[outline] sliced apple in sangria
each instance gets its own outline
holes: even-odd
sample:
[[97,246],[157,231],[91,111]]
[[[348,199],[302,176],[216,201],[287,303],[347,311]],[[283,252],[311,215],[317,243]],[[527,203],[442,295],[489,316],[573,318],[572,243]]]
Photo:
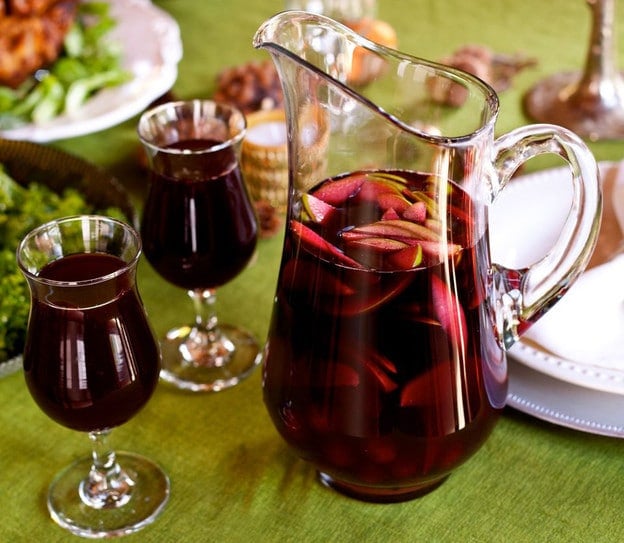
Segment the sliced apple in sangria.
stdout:
[[327,260],[332,260],[344,265],[359,268],[363,267],[360,263],[349,257],[334,245],[330,243],[312,229],[300,222],[292,219],[290,225],[295,238],[312,253]]
[[314,196],[328,204],[335,206],[339,206],[347,201],[347,199],[358,193],[362,186],[367,180],[365,174],[356,174],[341,178],[323,185],[314,192]]
[[431,275],[431,290],[433,309],[434,314],[451,341],[460,351],[465,352],[467,346],[468,332],[464,311],[456,295],[442,279],[435,275]]
[[336,211],[338,209],[334,206],[309,193],[305,193],[302,197],[303,208],[309,220],[316,223],[324,223],[331,218]]

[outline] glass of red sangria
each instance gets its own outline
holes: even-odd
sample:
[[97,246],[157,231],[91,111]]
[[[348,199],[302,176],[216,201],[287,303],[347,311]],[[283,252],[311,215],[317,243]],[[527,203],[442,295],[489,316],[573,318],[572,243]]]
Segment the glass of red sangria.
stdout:
[[141,251],[140,235],[125,223],[104,216],[74,216],[46,223],[29,233],[17,248],[17,260],[31,290],[31,306],[23,362],[25,378],[30,393],[42,411],[59,424],[71,429],[88,433],[92,446],[92,457],[79,460],[58,474],[49,487],[47,505],[53,520],[71,532],[84,537],[101,538],[131,533],[151,523],[161,512],[169,498],[169,480],[160,467],[148,459],[133,453],[115,453],[107,441],[112,429],[128,421],[148,402],[157,385],[160,365],[160,349],[149,324],[136,284],[136,270]]
[[141,231],[145,254],[152,267],[167,281],[186,290],[195,308],[195,322],[171,329],[162,340],[163,359],[161,378],[179,388],[192,391],[218,391],[235,385],[251,373],[260,360],[258,343],[251,333],[239,326],[218,322],[215,306],[216,289],[240,274],[250,261],[256,248],[258,229],[256,216],[240,170],[240,148],[246,129],[245,116],[236,108],[206,100],[192,100],[166,103],[145,112],[139,120],[138,133],[148,158],[150,185],[142,216]]

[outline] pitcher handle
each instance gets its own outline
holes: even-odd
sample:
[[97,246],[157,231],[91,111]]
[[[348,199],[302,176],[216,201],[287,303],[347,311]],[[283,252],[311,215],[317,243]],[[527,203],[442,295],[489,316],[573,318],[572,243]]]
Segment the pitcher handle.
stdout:
[[504,350],[510,348],[524,332],[553,306],[585,269],[596,244],[602,213],[602,194],[596,161],[586,145],[576,134],[562,127],[545,124],[535,124],[516,129],[498,138],[494,145],[494,162],[498,183],[493,186],[492,195],[494,199],[507,184],[513,174],[521,164],[538,155],[552,153],[561,156],[568,164],[572,173],[573,197],[571,208],[558,239],[550,251],[538,262],[524,269],[510,269],[494,263],[491,276],[491,307],[499,341]]

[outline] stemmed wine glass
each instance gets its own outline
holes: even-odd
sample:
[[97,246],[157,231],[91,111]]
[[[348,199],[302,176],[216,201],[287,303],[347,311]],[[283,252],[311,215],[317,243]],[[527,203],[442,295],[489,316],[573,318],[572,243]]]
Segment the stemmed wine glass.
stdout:
[[147,155],[150,174],[150,186],[142,215],[141,233],[146,257],[154,269],[167,281],[186,290],[195,307],[195,322],[170,330],[162,341],[163,361],[161,377],[179,388],[194,391],[216,391],[233,386],[249,375],[260,360],[258,342],[249,332],[238,326],[218,322],[215,308],[216,288],[226,283],[243,271],[253,255],[256,248],[258,229],[255,212],[248,195],[239,166],[240,146],[245,133],[246,119],[237,108],[207,100],[190,100],[161,104],[144,113],[138,122],[138,133]]
[[614,29],[615,17],[615,0],[586,0],[592,15],[592,29],[585,67],[582,73],[573,72],[557,73],[539,82],[524,96],[524,106],[529,116],[537,121],[557,124],[565,127],[590,140],[619,139],[624,137],[624,80],[617,67]]
[[116,536],[133,532],[149,524],[160,514],[169,497],[169,480],[160,467],[144,457],[131,453],[116,453],[107,445],[111,429],[128,421],[147,403],[158,383],[160,356],[159,346],[152,332],[136,286],[136,269],[141,251],[140,235],[125,223],[104,216],[74,216],[46,223],[27,234],[18,247],[17,262],[31,290],[31,308],[23,361],[26,383],[35,401],[48,416],[63,426],[88,433],[92,446],[92,457],[79,460],[58,474],[48,490],[47,505],[52,518],[60,525],[75,534],[92,538]]

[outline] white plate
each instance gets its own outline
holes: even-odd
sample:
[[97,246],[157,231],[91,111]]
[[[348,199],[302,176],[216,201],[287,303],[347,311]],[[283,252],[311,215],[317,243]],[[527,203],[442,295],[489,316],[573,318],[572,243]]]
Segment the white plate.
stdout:
[[507,405],[525,413],[554,424],[590,433],[620,438],[624,437],[624,395],[612,394],[572,384],[549,376],[514,360],[509,359],[509,389]]
[[104,89],[91,98],[73,116],[61,115],[42,125],[31,124],[0,132],[0,137],[38,142],[45,142],[84,135],[102,130],[123,122],[142,111],[153,101],[171,88],[177,77],[177,65],[182,57],[182,43],[178,24],[170,15],[147,0],[109,0],[111,4],[111,14],[117,19],[117,25],[110,35],[111,39],[119,43],[123,49],[123,67],[132,74],[132,79],[121,86]]
[[[571,204],[570,174],[567,167],[551,169],[519,177],[502,193],[490,213],[490,240],[493,261],[506,266],[517,268],[531,264],[545,254],[556,240]],[[578,347],[575,358],[569,355],[563,356],[561,351],[546,350],[541,346],[525,338],[511,348],[510,355],[527,366],[551,376],[574,384],[608,392],[624,394],[624,350],[620,360],[603,360],[598,357],[598,350],[593,348],[592,342],[605,341],[609,338],[599,336],[594,327],[580,322],[577,328],[593,330],[584,338],[582,332],[571,331],[575,338],[560,337]],[[598,321],[600,315],[613,312],[613,306],[618,302],[616,290],[612,290],[612,298],[607,299],[589,296],[589,305],[579,318],[593,318],[592,324],[598,323],[605,333],[619,333]],[[555,313],[560,321],[564,305],[567,311],[568,303],[555,309],[535,324],[528,335],[537,336],[558,328],[552,324]],[[606,176],[610,169],[616,167],[613,163],[605,162],[599,164],[602,177]],[[610,273],[619,273],[619,268],[612,267]]]
[[[586,432],[616,437],[624,437],[624,370],[611,366],[600,366],[590,355],[573,360],[549,352],[526,339],[522,339],[509,351],[509,389],[507,404],[520,411],[555,424]],[[565,166],[519,177],[503,192],[490,213],[492,259],[496,262],[513,268],[531,264],[543,256],[556,239],[569,210],[571,201],[570,174]],[[614,163],[605,162],[598,164],[603,177],[615,167]],[[593,337],[587,337],[587,346],[597,339]],[[589,318],[596,313],[590,310],[586,314]],[[531,241],[522,245],[523,238]],[[624,352],[621,361],[624,368]],[[539,321],[533,327],[540,327]]]

